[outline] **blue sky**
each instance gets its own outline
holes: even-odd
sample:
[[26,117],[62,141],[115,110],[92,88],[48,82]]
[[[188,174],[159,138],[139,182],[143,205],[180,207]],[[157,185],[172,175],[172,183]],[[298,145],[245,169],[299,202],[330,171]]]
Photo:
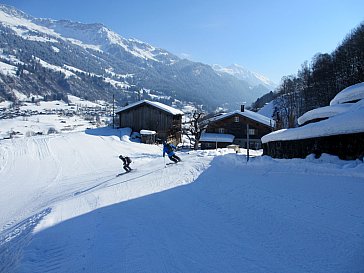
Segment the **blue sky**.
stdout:
[[14,6],[33,16],[38,17],[58,19],[67,19],[87,23],[102,23],[114,31],[127,38],[136,38],[157,47],[165,49],[181,57],[208,64],[218,64],[226,66],[235,63],[243,66],[250,70],[261,73],[277,83],[286,75],[295,74],[305,60],[309,61],[317,53],[331,53],[341,42],[350,31],[364,21],[364,0],[308,0],[304,1],[284,0],[239,1],[235,0],[195,0],[175,1],[160,0],[156,1],[148,0],[119,1],[115,0],[61,0],[21,0],[1,1],[1,3]]

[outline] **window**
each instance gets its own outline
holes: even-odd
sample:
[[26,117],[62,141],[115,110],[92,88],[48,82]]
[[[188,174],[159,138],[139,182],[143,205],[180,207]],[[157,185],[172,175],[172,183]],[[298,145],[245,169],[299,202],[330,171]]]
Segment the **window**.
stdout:
[[218,131],[220,134],[224,134],[225,133],[225,129],[223,128],[219,128]]
[[234,117],[234,122],[237,122],[235,123],[239,122],[239,117],[237,116]]
[[255,135],[256,129],[249,129],[249,135]]

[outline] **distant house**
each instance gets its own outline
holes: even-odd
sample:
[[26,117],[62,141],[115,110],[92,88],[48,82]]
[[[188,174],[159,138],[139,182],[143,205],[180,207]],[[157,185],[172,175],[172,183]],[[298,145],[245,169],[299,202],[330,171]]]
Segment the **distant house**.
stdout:
[[[184,113],[179,110],[164,104],[158,102],[146,100],[142,100],[123,107],[116,112],[119,118],[119,127],[130,127],[133,131],[138,132],[155,131],[155,137],[160,139],[169,141],[175,143],[181,143],[182,125],[182,117]],[[149,137],[147,141],[151,141]]]
[[300,127],[296,128],[279,130],[267,135],[262,138],[263,146],[263,154],[278,158],[305,158],[308,154],[313,154],[317,157],[324,153],[336,155],[343,159],[350,159],[363,158],[364,154],[364,83],[360,83],[349,87],[338,93],[330,103],[330,105],[312,110],[301,116],[298,121]]
[[228,145],[235,144],[241,147],[247,148],[248,139],[249,137],[249,147],[252,149],[261,149],[261,137],[271,132],[274,127],[274,120],[271,119],[257,113],[247,110],[242,106],[240,111],[235,111],[217,116],[204,121],[206,128],[200,139],[201,147],[203,149],[220,148],[227,147]]

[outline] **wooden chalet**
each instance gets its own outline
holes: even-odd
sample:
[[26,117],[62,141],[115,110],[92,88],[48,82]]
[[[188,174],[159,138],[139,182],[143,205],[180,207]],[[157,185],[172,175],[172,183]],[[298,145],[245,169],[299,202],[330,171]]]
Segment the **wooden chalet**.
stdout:
[[232,144],[236,144],[243,148],[247,148],[248,139],[249,137],[249,148],[254,149],[261,149],[261,137],[269,133],[273,130],[275,124],[273,120],[257,113],[247,110],[242,106],[240,111],[236,111],[220,115],[204,121],[206,128],[200,139],[201,148],[204,149],[222,148]]
[[182,120],[183,112],[167,105],[158,102],[146,100],[142,100],[126,106],[117,111],[119,122],[118,126],[121,128],[126,127],[130,127],[134,132],[138,132],[147,130],[156,132],[156,139],[165,140],[176,144],[181,142],[182,128]]

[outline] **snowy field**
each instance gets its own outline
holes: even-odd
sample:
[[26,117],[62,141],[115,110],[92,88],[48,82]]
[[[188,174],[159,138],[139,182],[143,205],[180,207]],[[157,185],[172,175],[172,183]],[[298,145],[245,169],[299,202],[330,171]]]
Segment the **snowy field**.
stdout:
[[[46,115],[35,115],[27,117],[17,117],[13,119],[0,119],[0,141],[4,138],[9,137],[9,132],[18,132],[14,137],[21,138],[33,135],[39,133],[46,135],[52,132],[60,132],[65,133],[69,132],[82,131],[86,130],[88,128],[96,127],[89,122],[82,118],[78,116],[68,117],[70,116]],[[14,127],[14,121],[17,124]]]
[[[18,97],[28,101],[22,101],[21,106],[17,107],[23,113],[15,118],[8,118],[0,119],[0,140],[7,138],[13,133],[12,138],[22,138],[37,134],[44,134],[42,135],[52,134],[56,132],[61,133],[80,131],[85,131],[86,129],[96,127],[95,117],[94,116],[93,121],[87,120],[79,114],[66,115],[67,112],[74,112],[79,108],[84,108],[88,107],[93,110],[98,109],[106,109],[105,102],[101,101],[98,104],[93,102],[87,101],[74,96],[68,95],[68,97],[70,104],[60,101],[40,101],[36,103],[29,102],[30,98],[18,92]],[[3,101],[5,102],[0,102],[0,110],[4,107],[7,111],[11,110],[11,102]],[[111,119],[103,116],[99,118],[100,120],[100,124],[104,125]]]
[[[255,156],[247,163],[245,153],[237,154],[225,149],[206,151],[178,151],[183,162],[165,167],[161,147],[131,142],[127,135],[131,131],[100,128],[79,132],[20,138],[0,141],[0,273],[25,272],[86,272],[90,273],[149,272],[306,272],[351,272],[364,272],[364,164],[360,161],[343,161],[325,154],[319,159],[274,160],[268,157]],[[123,172],[119,154],[131,156],[133,172],[115,177]]]

